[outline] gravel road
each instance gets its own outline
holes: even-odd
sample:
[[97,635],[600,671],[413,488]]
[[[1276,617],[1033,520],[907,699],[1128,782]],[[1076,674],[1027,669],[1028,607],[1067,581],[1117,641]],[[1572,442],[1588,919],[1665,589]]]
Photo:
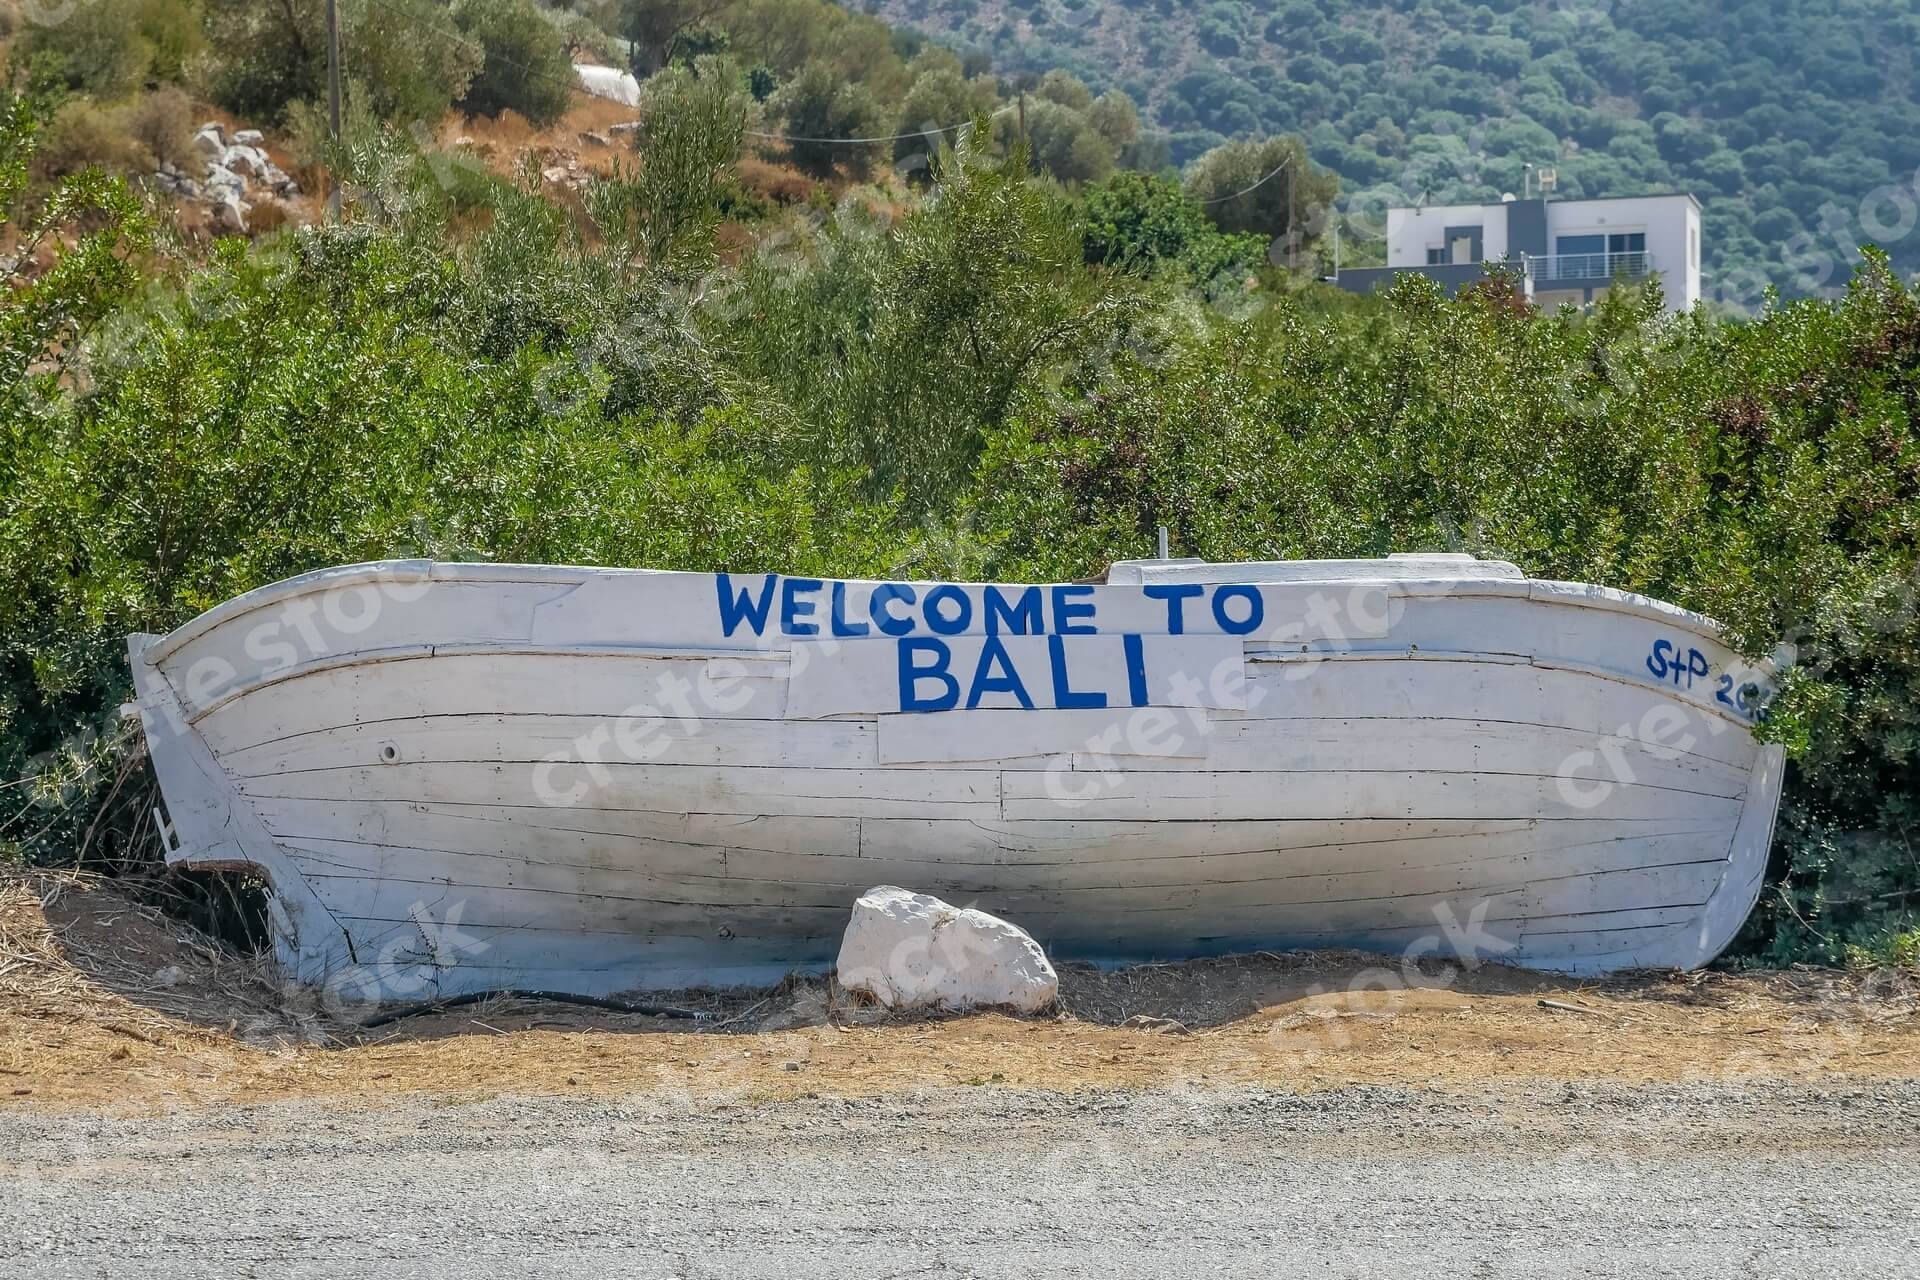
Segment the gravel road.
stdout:
[[157,1120],[0,1111],[0,1276],[528,1277],[1095,1276],[1099,1277],[1304,1276],[1920,1276],[1920,1082],[1876,1085],[1608,1088],[1562,1085],[1460,1096],[1396,1089],[1350,1089],[1310,1096],[1234,1090],[1026,1094],[979,1087],[884,1098],[731,1105],[642,1097],[402,1101],[359,1110],[318,1102],[178,1112]]

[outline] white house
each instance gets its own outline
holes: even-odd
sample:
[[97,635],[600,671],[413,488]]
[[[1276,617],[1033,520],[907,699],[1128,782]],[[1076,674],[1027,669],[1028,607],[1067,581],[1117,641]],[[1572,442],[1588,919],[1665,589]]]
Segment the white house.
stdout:
[[1669,311],[1688,311],[1701,297],[1701,209],[1690,194],[1576,200],[1510,199],[1494,204],[1390,208],[1387,217],[1387,267],[1337,272],[1338,283],[1352,291],[1372,292],[1403,271],[1419,271],[1457,288],[1483,276],[1488,265],[1501,264],[1520,272],[1527,296],[1542,306],[1593,302],[1617,280],[1636,281],[1659,275]]

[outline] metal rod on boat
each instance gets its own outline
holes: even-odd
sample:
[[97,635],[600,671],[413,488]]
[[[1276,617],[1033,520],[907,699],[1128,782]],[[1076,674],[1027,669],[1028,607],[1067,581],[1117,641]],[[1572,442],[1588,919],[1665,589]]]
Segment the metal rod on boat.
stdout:
[[1167,526],[1162,525],[1158,527],[1158,559],[1163,560],[1169,559],[1169,536]]

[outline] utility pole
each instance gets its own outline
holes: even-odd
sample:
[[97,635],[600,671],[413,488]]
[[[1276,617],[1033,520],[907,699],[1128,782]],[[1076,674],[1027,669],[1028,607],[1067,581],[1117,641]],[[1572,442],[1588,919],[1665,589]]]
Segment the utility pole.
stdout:
[[[1019,88],[1018,97],[1018,119],[1019,141],[1022,148],[1027,146],[1026,90],[1024,84]],[[1032,167],[1030,154],[1027,158],[1028,168]]]
[[[337,148],[341,133],[341,90],[337,0],[326,0],[327,73],[328,81],[330,138]],[[337,221],[340,214],[341,198],[337,178],[329,166],[329,186],[328,207],[330,219]]]

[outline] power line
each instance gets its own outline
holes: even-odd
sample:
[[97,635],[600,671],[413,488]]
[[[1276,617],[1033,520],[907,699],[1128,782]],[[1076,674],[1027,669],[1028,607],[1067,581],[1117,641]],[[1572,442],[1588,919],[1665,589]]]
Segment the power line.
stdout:
[[[865,144],[893,142],[955,131],[969,127],[971,121],[959,124],[924,128],[893,135],[855,138],[804,137],[747,130],[747,136],[791,142]],[[1014,108],[1009,106],[1004,106],[989,115],[989,119],[996,118]]]
[[1251,185],[1233,194],[1196,202],[1202,205],[1224,203],[1248,194],[1264,185],[1288,167],[1294,157],[1290,153],[1275,169]]
[[[949,132],[967,127],[971,121],[882,137],[838,138],[794,136],[754,130],[744,131],[747,137],[789,143],[850,145],[872,145]],[[459,32],[423,21],[384,0],[368,0],[369,4],[424,30],[487,55],[483,45]],[[565,80],[504,57],[497,57],[497,61],[530,77],[558,85],[572,92],[597,101],[611,101],[585,88],[577,79]],[[996,117],[1011,108],[1004,107],[992,114]]]

